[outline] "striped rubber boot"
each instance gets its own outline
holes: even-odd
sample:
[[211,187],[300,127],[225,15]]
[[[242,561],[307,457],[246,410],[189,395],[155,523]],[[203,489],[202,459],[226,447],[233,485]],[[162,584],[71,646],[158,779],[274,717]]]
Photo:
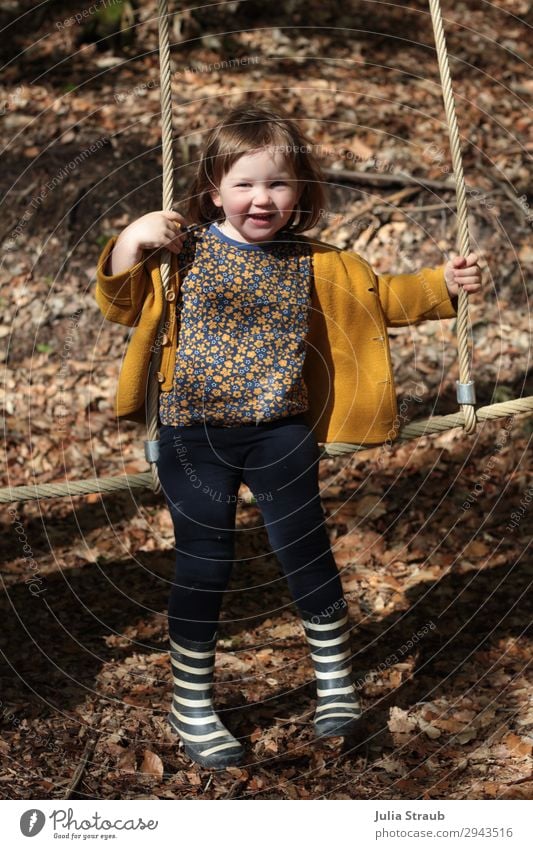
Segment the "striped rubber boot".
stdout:
[[214,710],[211,698],[213,684],[216,638],[216,633],[210,642],[195,642],[179,637],[179,642],[170,638],[170,652],[174,683],[172,707],[168,717],[169,723],[181,738],[185,751],[192,760],[205,767],[219,769],[239,763],[244,754],[244,749],[225,727]]
[[317,706],[314,718],[315,731],[318,737],[348,736],[354,732],[362,713],[361,706],[351,676],[352,671],[350,659],[351,655],[347,608],[345,607],[333,615],[320,616],[307,613],[303,614],[302,619],[308,643],[311,650],[311,657],[317,681]]

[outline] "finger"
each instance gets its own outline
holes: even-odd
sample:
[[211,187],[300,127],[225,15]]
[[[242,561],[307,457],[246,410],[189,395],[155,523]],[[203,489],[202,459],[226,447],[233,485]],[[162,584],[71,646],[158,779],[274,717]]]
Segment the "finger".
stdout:
[[174,217],[173,213],[173,217],[168,219],[168,224],[171,229],[175,232],[177,231],[178,232],[182,230],[182,225],[181,221]]
[[170,222],[168,226],[165,227],[165,234],[170,240],[178,238],[181,239],[185,236],[185,232],[181,228],[178,222]]
[[461,256],[456,256],[458,257],[453,258],[452,263],[453,268],[457,268],[458,269],[464,266],[466,261],[465,257]]
[[178,212],[174,210],[170,210],[165,212],[165,214],[173,223],[176,222],[180,224],[180,226],[184,228],[187,227],[187,220]]
[[455,270],[454,277],[458,280],[465,280],[469,278],[480,280],[481,276],[475,268],[469,267],[468,268],[460,269]]
[[479,286],[473,285],[467,285],[469,286],[459,287],[460,289],[461,290],[467,293],[472,293],[477,292],[480,288]]
[[480,290],[481,286],[477,284],[469,284],[469,285],[458,287],[462,290],[468,293],[471,293],[476,292]]
[[467,266],[471,266],[477,264],[479,260],[478,254],[474,252],[470,252],[466,258],[466,262]]
[[472,276],[476,276],[481,277],[481,271],[478,266],[474,265],[475,266],[469,265],[462,268],[456,269],[455,268],[454,273],[459,277]]
[[175,248],[179,252],[182,250],[183,244],[184,233],[176,233],[175,231],[171,231],[167,230],[165,235],[167,240],[166,245],[171,249]]
[[478,280],[467,280],[463,283],[458,283],[457,285],[461,287],[461,289],[467,289],[471,287],[471,286],[475,286],[478,290],[481,286],[481,282],[480,284]]
[[178,243],[171,241],[166,244],[165,247],[172,252],[180,254],[182,252],[183,248],[181,244],[182,243]]
[[470,277],[461,278],[456,281],[458,285],[462,287],[474,285],[479,287],[481,284],[479,278],[475,276],[468,276]]

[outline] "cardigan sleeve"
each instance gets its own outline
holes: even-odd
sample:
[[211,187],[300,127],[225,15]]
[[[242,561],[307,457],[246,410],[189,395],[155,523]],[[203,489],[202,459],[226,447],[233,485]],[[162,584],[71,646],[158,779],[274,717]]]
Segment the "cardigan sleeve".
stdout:
[[385,316],[387,325],[393,327],[414,324],[430,319],[443,319],[455,317],[457,300],[451,298],[448,292],[444,276],[444,265],[433,268],[422,267],[417,273],[395,275],[391,274],[377,275],[372,272],[379,299]]
[[417,323],[430,319],[441,319],[457,317],[457,298],[450,298],[444,276],[444,265],[433,268],[425,267],[412,274],[376,274],[366,259],[355,253],[344,250],[340,251],[325,243],[314,242],[315,259],[319,259],[326,275],[340,285],[342,280],[349,280],[348,287],[359,297],[365,298],[367,292],[377,298],[387,327],[399,327]]
[[118,274],[110,275],[105,273],[108,260],[117,239],[115,235],[106,244],[98,260],[96,274],[96,284],[95,299],[101,311],[106,319],[127,326],[135,326],[138,322],[144,300],[151,284],[150,274],[146,266],[144,257],[140,262]]

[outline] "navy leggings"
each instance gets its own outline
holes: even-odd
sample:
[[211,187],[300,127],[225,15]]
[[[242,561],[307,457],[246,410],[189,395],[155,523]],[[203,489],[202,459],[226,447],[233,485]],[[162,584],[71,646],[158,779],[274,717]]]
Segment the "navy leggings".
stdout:
[[302,414],[264,423],[224,427],[204,423],[185,426],[160,426],[158,473],[173,521],[176,543],[176,571],[168,605],[170,637],[209,641],[216,631],[223,594],[229,582],[234,558],[235,521],[239,487],[242,480],[255,496],[267,530],[270,544],[282,567],[292,596],[302,614],[324,614],[329,606],[343,598],[342,586],[325,527],[318,487],[318,465],[319,449],[314,436]]

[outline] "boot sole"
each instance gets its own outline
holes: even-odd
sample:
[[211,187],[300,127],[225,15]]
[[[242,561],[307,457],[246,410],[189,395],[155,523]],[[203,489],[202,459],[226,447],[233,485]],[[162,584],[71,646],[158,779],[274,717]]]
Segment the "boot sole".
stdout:
[[208,757],[204,757],[190,749],[188,743],[182,739],[179,730],[174,723],[175,721],[173,716],[170,712],[167,716],[169,724],[180,740],[187,755],[196,763],[204,767],[216,770],[222,770],[229,766],[235,766],[243,761],[245,754],[244,750],[230,755],[220,757],[213,761]]
[[361,726],[361,717],[357,718],[358,719],[349,720],[341,725],[334,727],[321,729],[318,725],[314,724],[315,732],[315,736],[322,739],[324,738],[337,737],[341,736],[344,737],[350,737],[357,733]]

